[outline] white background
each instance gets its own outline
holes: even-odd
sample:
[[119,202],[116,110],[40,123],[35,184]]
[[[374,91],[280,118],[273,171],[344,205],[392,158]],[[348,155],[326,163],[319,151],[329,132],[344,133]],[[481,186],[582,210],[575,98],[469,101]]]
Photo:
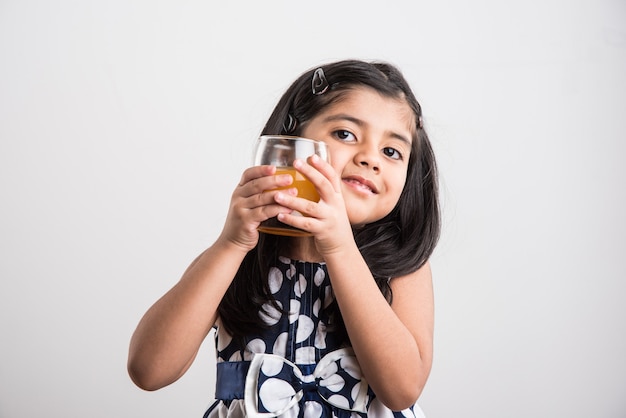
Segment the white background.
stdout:
[[221,228],[231,191],[250,160],[250,147],[280,95],[300,73],[315,65],[342,58],[383,59],[401,67],[424,107],[425,121],[440,163],[444,226],[442,239],[432,259],[436,297],[435,365],[420,402],[429,418],[578,417],[622,418],[626,416],[626,221],[626,145],[626,4],[625,0],[466,1],[231,1],[88,1],[0,0],[0,417],[200,417],[214,394],[213,346],[209,338],[191,370],[175,384],[154,393],[143,392],[131,383],[125,368],[129,338],[144,311],[176,282],[190,261],[215,239]]

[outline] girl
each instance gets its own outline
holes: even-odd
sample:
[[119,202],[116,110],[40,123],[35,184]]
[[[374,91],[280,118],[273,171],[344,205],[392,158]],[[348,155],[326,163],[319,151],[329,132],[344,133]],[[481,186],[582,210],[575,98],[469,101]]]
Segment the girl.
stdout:
[[[217,369],[216,400],[205,413],[205,417],[313,417],[392,416],[423,416],[416,403],[430,372],[432,359],[433,319],[432,281],[428,260],[438,239],[440,226],[435,159],[423,125],[421,108],[400,72],[390,65],[349,60],[333,63],[305,73],[285,92],[263,130],[263,134],[289,134],[323,141],[329,146],[330,164],[315,157],[294,162],[294,167],[314,184],[321,198],[317,204],[298,197],[290,175],[275,175],[275,166],[259,166],[246,169],[233,195],[225,224],[219,238],[190,265],[178,283],[147,311],[131,339],[128,367],[131,378],[142,389],[155,390],[176,381],[189,368],[209,330],[216,328]],[[259,223],[276,215],[281,222],[311,232],[311,237],[283,237],[258,233]],[[308,217],[296,216],[292,211],[306,213]]]

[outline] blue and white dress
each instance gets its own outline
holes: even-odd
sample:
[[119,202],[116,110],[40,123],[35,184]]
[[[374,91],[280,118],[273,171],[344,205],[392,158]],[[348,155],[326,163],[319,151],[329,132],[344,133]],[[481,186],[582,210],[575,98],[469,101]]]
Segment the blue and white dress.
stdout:
[[269,288],[285,314],[268,303],[263,319],[270,327],[246,338],[244,347],[226,333],[218,321],[216,335],[217,367],[216,400],[205,413],[204,418],[240,418],[244,417],[267,418],[278,416],[292,418],[406,417],[423,418],[422,410],[416,405],[403,411],[394,412],[385,407],[368,387],[352,349],[342,344],[337,335],[326,328],[329,323],[329,307],[334,299],[325,264],[297,261],[282,257],[269,272]]

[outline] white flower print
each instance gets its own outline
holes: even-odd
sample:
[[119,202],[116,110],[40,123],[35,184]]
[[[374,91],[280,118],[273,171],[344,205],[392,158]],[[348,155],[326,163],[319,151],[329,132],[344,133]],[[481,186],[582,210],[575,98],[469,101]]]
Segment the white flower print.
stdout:
[[222,330],[222,328],[218,328],[217,335],[217,344],[216,349],[219,351],[223,351],[230,344],[232,340],[232,336],[228,333]]
[[330,286],[326,286],[324,290],[325,295],[324,298],[324,309],[328,307],[334,300],[334,296],[332,292],[332,288]]
[[305,292],[307,285],[307,281],[305,277],[301,274],[300,274],[297,281],[295,281],[294,286],[294,292],[297,297],[301,297],[304,292]]
[[270,290],[272,294],[276,294],[280,289],[282,285],[283,280],[283,276],[281,272],[278,268],[272,267],[269,272],[268,279],[268,283]]
[[361,386],[362,382],[360,381],[353,386],[351,393],[352,400],[356,400],[361,389]]
[[316,348],[321,349],[325,349],[326,347],[326,337],[327,333],[326,326],[321,320],[318,324],[316,332],[315,340],[314,344]]
[[299,315],[300,311],[301,304],[299,300],[295,299],[291,299],[290,301],[289,316],[289,323],[292,324],[297,320]]
[[257,338],[250,341],[246,346],[244,354],[244,360],[251,360],[254,354],[259,353],[265,353],[266,349],[266,343],[261,339]]
[[326,276],[324,270],[321,268],[319,266],[314,276],[314,281],[315,285],[319,287],[323,282]]
[[345,409],[349,409],[349,402],[344,396],[338,395],[331,395],[328,400],[334,404],[334,405],[338,405],[341,408]]
[[269,377],[276,376],[282,370],[284,363],[281,359],[268,357],[264,359],[261,366],[261,370],[265,375]]
[[314,324],[312,320],[308,317],[304,315],[299,315],[298,322],[296,334],[296,343],[299,343],[307,339],[313,332],[314,328]]
[[313,304],[313,310],[312,312],[315,317],[319,318],[319,314],[321,303],[321,301],[318,297]]
[[286,273],[286,277],[290,280],[294,277],[296,273],[296,269],[295,265],[291,264],[290,263],[289,269]]
[[277,337],[275,343],[274,341],[273,349],[272,353],[278,355],[282,357],[286,357],[286,348],[288,336],[288,332],[283,332]]
[[320,382],[321,386],[323,386],[327,388],[333,392],[338,392],[342,390],[345,385],[345,381],[340,375],[335,374],[330,376],[326,379],[322,379]]
[[[259,315],[264,322],[270,326],[277,324],[282,316],[282,312],[275,307],[269,302],[263,305],[263,309],[259,313]],[[282,310],[282,304],[278,300],[277,304]]]

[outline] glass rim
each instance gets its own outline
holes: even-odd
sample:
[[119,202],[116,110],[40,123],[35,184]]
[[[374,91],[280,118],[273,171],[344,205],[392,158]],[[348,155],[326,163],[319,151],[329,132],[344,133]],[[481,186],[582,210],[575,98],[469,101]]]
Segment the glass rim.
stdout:
[[267,135],[262,135],[256,140],[258,141],[270,139],[274,138],[279,139],[292,140],[297,141],[310,142],[316,144],[322,144],[326,145],[327,144],[323,141],[317,140],[301,136],[286,135],[282,135],[278,134],[274,135],[269,134]]

